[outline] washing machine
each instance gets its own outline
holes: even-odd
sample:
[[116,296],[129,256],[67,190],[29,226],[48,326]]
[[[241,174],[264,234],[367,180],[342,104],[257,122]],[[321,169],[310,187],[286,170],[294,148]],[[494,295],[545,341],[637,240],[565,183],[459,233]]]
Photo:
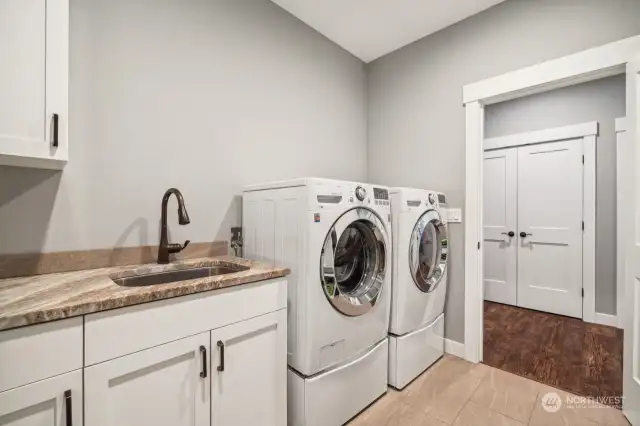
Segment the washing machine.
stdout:
[[391,318],[389,333],[389,384],[398,389],[402,389],[441,357],[444,352],[444,308],[447,288],[448,240],[448,229],[446,219],[446,198],[444,194],[434,191],[406,188],[391,188],[390,192],[393,232],[393,264]]
[[249,186],[243,189],[243,228],[245,257],[265,261],[291,269],[288,279],[288,425],[342,425],[387,391],[388,335],[390,316],[391,288],[391,235],[389,190],[383,186],[315,178],[293,180]]

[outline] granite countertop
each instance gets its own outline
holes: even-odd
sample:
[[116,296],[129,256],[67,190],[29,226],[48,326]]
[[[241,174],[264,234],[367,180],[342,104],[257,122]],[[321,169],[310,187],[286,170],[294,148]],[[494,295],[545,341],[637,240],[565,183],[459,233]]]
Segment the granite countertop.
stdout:
[[[0,330],[35,324],[176,297],[286,276],[290,271],[285,268],[277,268],[265,263],[228,256],[181,260],[165,265],[154,264],[122,266],[6,279],[0,280]],[[140,287],[127,287],[116,284],[112,279],[176,270],[212,266],[226,266],[240,271],[227,274]]]

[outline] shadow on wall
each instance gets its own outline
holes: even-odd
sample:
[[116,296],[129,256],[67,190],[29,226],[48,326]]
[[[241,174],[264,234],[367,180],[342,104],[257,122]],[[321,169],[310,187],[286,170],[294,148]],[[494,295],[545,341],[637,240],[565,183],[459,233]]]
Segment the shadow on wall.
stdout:
[[[0,253],[12,253],[12,241],[20,241],[20,247],[29,247],[32,253],[40,253],[44,247],[56,197],[60,184],[62,173],[56,170],[47,170],[5,166],[0,166],[0,224],[11,224],[10,228],[4,225],[3,231],[0,235]],[[24,266],[29,270],[34,269],[38,261],[37,257],[32,256],[25,260],[32,264]]]
[[154,258],[157,254],[150,245],[158,244],[158,242],[154,243],[149,243],[148,220],[142,217],[139,217],[132,222],[121,234],[114,245],[114,249],[111,255],[110,262],[112,265],[120,264],[120,258],[122,255],[122,249],[125,243],[133,233],[137,233],[139,245],[142,249],[139,254],[139,258],[134,263],[144,263]]
[[[157,257],[157,247],[160,241],[151,241],[149,237],[149,220],[143,217],[138,217],[124,230],[113,245],[113,251],[111,255],[110,264],[121,264],[124,259],[129,263],[144,263],[152,261]],[[231,241],[231,227],[240,226],[242,218],[242,195],[235,195],[227,207],[221,224],[215,232],[215,237],[213,241]],[[168,213],[168,227],[167,232],[169,241],[183,244],[183,241],[175,241],[172,237],[172,229],[180,226],[177,221],[174,209],[175,205],[170,203]],[[211,241],[202,241],[197,233],[189,233],[189,225],[186,225],[186,232],[181,232],[193,243],[207,243]],[[125,249],[132,246],[139,246],[143,249],[137,253],[135,259],[131,259],[130,252]],[[218,256],[217,245],[211,245],[209,253],[199,252],[203,256]],[[160,218],[156,225],[158,230],[157,234],[160,234],[161,222]],[[185,194],[185,203],[189,211],[189,203]],[[192,220],[198,216],[192,215]],[[198,218],[202,220],[207,218]]]

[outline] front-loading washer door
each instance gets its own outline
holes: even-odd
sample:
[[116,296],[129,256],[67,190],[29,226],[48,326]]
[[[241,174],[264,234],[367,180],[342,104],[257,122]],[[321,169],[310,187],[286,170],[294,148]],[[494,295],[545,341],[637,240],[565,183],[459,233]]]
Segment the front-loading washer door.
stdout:
[[434,291],[440,283],[446,271],[447,265],[448,245],[446,225],[442,221],[440,216],[436,210],[428,210],[419,218],[414,227],[411,237],[409,247],[409,270],[416,285],[421,291],[428,293]]
[[326,236],[321,254],[320,265],[320,274],[322,287],[327,298],[336,310],[347,316],[360,316],[371,310],[376,303],[382,291],[386,272],[387,254],[387,244],[384,226],[376,214],[365,208],[356,208],[346,212],[336,220]]

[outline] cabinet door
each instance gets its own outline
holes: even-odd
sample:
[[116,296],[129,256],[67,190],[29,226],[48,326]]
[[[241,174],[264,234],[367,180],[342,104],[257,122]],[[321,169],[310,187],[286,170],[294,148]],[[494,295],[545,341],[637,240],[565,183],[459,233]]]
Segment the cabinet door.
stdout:
[[212,357],[212,426],[234,426],[241,425],[282,426],[286,425],[286,380],[287,374],[286,311],[285,309],[211,331]]
[[565,141],[528,146],[518,148],[518,288],[517,292],[518,306],[568,316],[582,318],[582,278],[583,162],[583,139]]
[[83,391],[82,382],[82,370],[75,371],[37,382],[0,393],[0,425],[5,426],[82,426],[83,422],[82,413]]
[[67,125],[68,79],[68,0],[1,0],[0,5],[0,107],[0,164],[7,164],[60,169],[67,157],[66,133]]
[[210,426],[210,400],[209,351],[210,336],[207,332],[101,363],[85,369],[85,413],[86,423],[93,426],[138,426],[143,425],[166,426]]
[[484,240],[484,299],[495,302],[516,305],[517,295],[517,217],[518,192],[517,188],[518,152],[516,148],[484,152],[484,198],[483,202]]

